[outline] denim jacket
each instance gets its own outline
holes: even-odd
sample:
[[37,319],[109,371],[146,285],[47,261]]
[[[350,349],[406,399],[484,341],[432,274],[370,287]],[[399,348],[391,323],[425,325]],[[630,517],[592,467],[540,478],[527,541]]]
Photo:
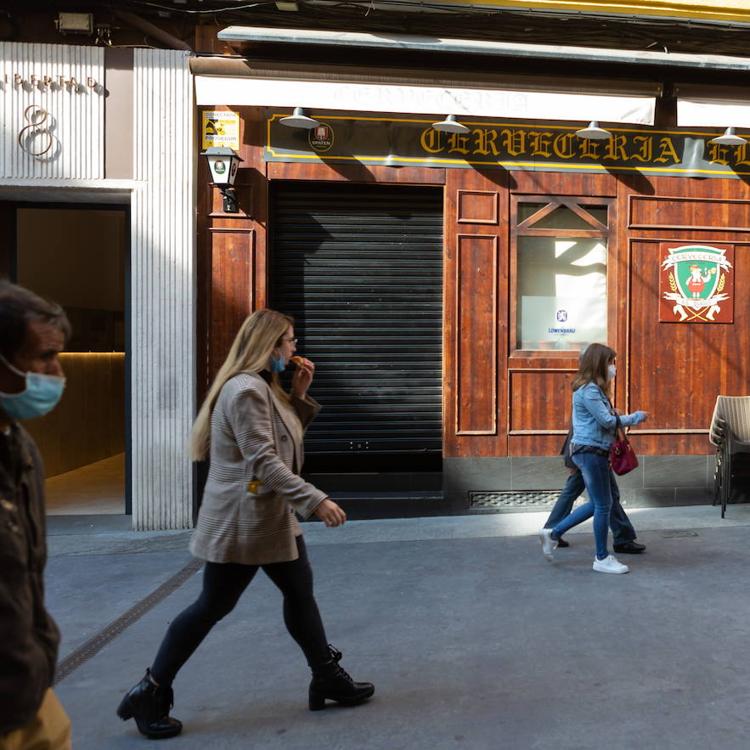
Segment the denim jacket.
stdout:
[[[601,388],[593,382],[590,382],[573,392],[573,433],[572,442],[574,446],[586,445],[608,450],[614,441],[616,422],[616,416],[607,398]],[[639,411],[632,414],[620,416],[620,421],[623,427],[639,424],[643,419],[643,414]]]

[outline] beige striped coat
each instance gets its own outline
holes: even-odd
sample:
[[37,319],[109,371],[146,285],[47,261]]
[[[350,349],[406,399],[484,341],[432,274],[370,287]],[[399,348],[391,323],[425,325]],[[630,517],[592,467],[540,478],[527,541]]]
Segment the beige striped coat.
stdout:
[[307,519],[327,495],[298,476],[304,460],[303,445],[304,430],[321,408],[310,396],[303,400],[295,398],[289,403],[278,397],[262,377],[254,374],[242,373],[232,377],[223,387],[211,414],[210,469],[196,526],[190,545],[191,552],[198,558],[217,563],[229,562],[256,565],[295,560],[298,556],[295,539],[302,531],[291,509]]

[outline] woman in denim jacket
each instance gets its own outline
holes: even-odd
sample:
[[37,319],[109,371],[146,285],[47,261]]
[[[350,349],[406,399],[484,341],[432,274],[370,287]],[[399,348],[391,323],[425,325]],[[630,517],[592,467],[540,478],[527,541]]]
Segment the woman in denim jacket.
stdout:
[[[610,479],[609,450],[615,438],[617,416],[608,397],[608,392],[616,371],[615,363],[616,352],[607,346],[595,343],[590,345],[581,357],[579,368],[573,383],[573,434],[571,442],[572,460],[581,471],[590,501],[575,510],[553,528],[539,531],[544,556],[551,561],[557,541],[566,531],[593,516],[593,525],[596,548],[593,571],[609,573],[628,573],[629,569],[608,552],[608,535],[609,515],[612,502]],[[647,412],[637,411],[631,414],[619,416],[623,427],[636,425],[646,420]]]

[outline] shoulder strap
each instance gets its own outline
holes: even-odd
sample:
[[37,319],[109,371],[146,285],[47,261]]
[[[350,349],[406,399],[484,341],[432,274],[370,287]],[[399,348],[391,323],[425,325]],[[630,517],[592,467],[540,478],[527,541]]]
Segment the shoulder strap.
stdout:
[[621,439],[625,440],[626,436],[625,429],[623,426],[619,415],[615,414],[616,421],[615,430],[615,437],[617,438],[618,434],[621,435]]

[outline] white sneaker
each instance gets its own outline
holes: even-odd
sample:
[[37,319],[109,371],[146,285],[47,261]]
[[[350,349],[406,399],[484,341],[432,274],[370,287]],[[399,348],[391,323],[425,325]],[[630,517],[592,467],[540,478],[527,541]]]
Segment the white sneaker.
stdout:
[[543,528],[539,531],[539,536],[544,557],[548,560],[553,560],[553,551],[557,546],[557,541],[551,538],[552,530],[553,529]]
[[619,562],[614,556],[610,554],[602,560],[595,558],[593,565],[593,570],[597,572],[616,574],[624,574],[629,572],[629,567]]

